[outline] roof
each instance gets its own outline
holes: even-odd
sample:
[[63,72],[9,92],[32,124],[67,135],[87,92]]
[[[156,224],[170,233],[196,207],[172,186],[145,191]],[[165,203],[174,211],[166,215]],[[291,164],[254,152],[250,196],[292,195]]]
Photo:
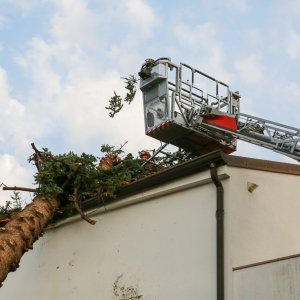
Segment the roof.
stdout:
[[300,175],[300,164],[295,164],[279,162],[266,160],[243,157],[231,155],[222,154],[222,156],[226,162],[227,165],[234,167],[244,168],[265,171],[277,173],[281,173],[293,175]]
[[244,168],[279,173],[295,175],[300,175],[300,165],[257,159],[232,155],[227,155],[220,151],[215,151],[208,154],[201,156],[189,161],[179,164],[157,173],[149,176],[127,186],[123,189],[122,193],[134,192],[138,190],[152,187],[163,183],[169,181],[209,169],[211,164],[214,163],[218,167],[223,165],[227,165],[233,167]]
[[[120,197],[127,196],[171,181],[177,179],[200,172],[205,170],[209,170],[212,163],[213,163],[218,167],[225,165],[233,167],[250,169],[270,172],[294,175],[300,175],[300,164],[294,164],[271,161],[225,154],[218,150],[171,167],[134,182],[124,187],[119,194]],[[93,201],[84,204],[84,209],[90,208],[95,206],[95,202]]]

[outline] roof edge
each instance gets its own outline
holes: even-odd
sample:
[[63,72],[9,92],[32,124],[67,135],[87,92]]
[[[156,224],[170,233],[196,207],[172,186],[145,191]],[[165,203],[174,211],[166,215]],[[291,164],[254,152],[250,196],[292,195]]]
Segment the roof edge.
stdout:
[[137,192],[138,190],[150,188],[157,185],[180,178],[205,170],[210,168],[211,163],[213,163],[218,167],[226,164],[226,159],[225,155],[222,151],[219,150],[212,152],[196,158],[173,166],[163,170],[132,183],[127,186],[123,188],[119,195],[121,196],[133,192]]
[[[193,159],[168,168],[133,182],[123,187],[117,196],[118,199],[132,195],[137,193],[174,180],[206,170],[210,170],[210,166],[213,162],[217,168],[226,165],[233,167],[249,169],[263,171],[293,175],[300,175],[300,165],[265,160],[231,155],[226,154],[219,150],[197,157]],[[84,211],[85,210],[99,205],[98,200],[92,198],[83,204]],[[111,200],[106,203],[114,202],[116,200]]]
[[298,164],[287,163],[260,159],[245,157],[238,156],[232,155],[228,155],[223,153],[222,156],[228,166],[242,168],[264,171],[270,172],[288,174],[291,175],[300,175],[300,165]]

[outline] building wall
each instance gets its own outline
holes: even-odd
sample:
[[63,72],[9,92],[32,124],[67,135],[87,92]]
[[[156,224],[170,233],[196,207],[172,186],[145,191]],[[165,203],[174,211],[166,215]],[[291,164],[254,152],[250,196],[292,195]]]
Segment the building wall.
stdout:
[[253,300],[254,299],[291,300],[300,299],[300,256],[291,258],[255,266],[234,271],[233,277],[234,287],[234,295],[233,299]]
[[[49,299],[65,300],[128,299],[190,299],[216,299],[216,248],[215,233],[216,229],[215,214],[215,187],[210,181],[209,171],[206,171],[125,199],[107,208],[115,210],[103,212],[100,208],[92,217],[98,221],[94,227],[79,219],[48,230],[45,236],[34,246],[34,250],[25,255],[17,272],[10,274],[1,290],[2,299],[26,300]],[[116,208],[121,203],[130,205],[122,208]]]
[[[231,233],[229,242],[232,255],[232,266],[236,267],[300,253],[300,241],[299,234],[297,229],[300,228],[300,220],[299,216],[300,204],[298,189],[300,184],[300,180],[299,176],[230,167],[226,170],[232,179],[225,182],[225,202],[230,201],[230,207],[226,210],[229,215],[228,219]],[[251,194],[247,189],[247,182],[256,183],[258,186]]]
[[[299,176],[238,168],[227,167],[226,171],[230,176],[230,180],[224,181],[225,195],[225,254],[226,274],[225,278],[227,299],[300,299],[300,286],[295,282],[299,282],[300,276],[299,260],[300,252],[300,240],[299,236],[300,220],[299,216],[300,204],[298,189],[300,181]],[[247,182],[259,185],[252,193],[247,190]],[[286,259],[293,255],[294,259]]]
[[[134,195],[95,210],[92,217],[98,221],[94,227],[76,217],[63,222],[48,230],[45,236],[34,245],[34,250],[23,256],[19,270],[9,275],[0,292],[3,299],[23,300],[54,299],[61,300],[104,299],[124,300],[129,299],[189,299],[216,299],[216,188],[211,182],[209,171],[204,171]],[[300,226],[299,210],[300,206],[297,193],[299,182],[298,176],[224,166],[218,169],[224,187],[225,261],[225,299],[299,299],[300,290],[297,284],[300,275],[299,260],[296,255],[300,253],[300,241],[298,233]],[[247,183],[253,183],[259,186],[251,192],[247,190]],[[291,255],[290,260],[274,261]],[[275,260],[265,264],[260,264],[271,260]]]

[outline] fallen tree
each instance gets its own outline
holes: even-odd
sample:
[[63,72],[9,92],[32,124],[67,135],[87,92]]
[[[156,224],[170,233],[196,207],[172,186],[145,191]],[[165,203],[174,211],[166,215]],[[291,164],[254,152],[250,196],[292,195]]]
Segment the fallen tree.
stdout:
[[[123,145],[118,149],[105,144],[101,147],[101,151],[104,155],[101,159],[92,155],[82,153],[80,156],[72,152],[66,154],[54,155],[46,148],[40,151],[32,144],[34,152],[28,161],[35,164],[37,171],[34,177],[37,188],[8,187],[4,186],[3,190],[21,190],[36,193],[33,201],[20,211],[20,207],[9,209],[5,208],[0,215],[0,287],[10,271],[14,271],[18,268],[22,255],[28,250],[33,248],[33,243],[42,235],[44,230],[50,222],[68,217],[78,212],[83,219],[95,226],[95,221],[90,219],[81,209],[82,205],[90,199],[96,199],[99,205],[115,198],[122,187],[143,177],[180,162],[191,158],[186,152],[181,150],[168,156],[156,157],[145,167],[145,163],[149,158],[149,151],[141,151],[139,157],[134,158],[132,154],[125,155],[122,149]],[[127,93],[124,99],[115,92],[106,108],[111,118],[122,109],[124,102],[129,104],[135,99],[137,80],[132,74],[125,79]]]
[[[142,166],[143,160],[140,158],[134,158],[131,154],[125,155],[121,148],[117,150],[107,145],[102,146],[101,150],[105,155],[100,159],[92,155],[88,155],[84,153],[79,156],[71,152],[60,155],[53,155],[47,148],[39,152],[33,143],[34,154],[30,157],[29,161],[34,163],[37,168],[37,172],[34,176],[35,181],[38,186],[36,189],[26,188],[24,190],[35,191],[35,197],[32,202],[25,207],[21,212],[5,215],[5,225],[0,228],[0,282],[1,286],[9,272],[15,271],[18,267],[22,256],[28,250],[33,248],[33,243],[42,235],[44,230],[53,219],[55,220],[65,218],[77,212],[81,215],[83,219],[94,225],[96,222],[88,217],[81,209],[81,204],[92,198],[97,198],[100,204],[115,198],[119,190],[125,185],[142,177],[155,172],[162,168],[159,164],[150,163],[146,168]],[[23,189],[15,187],[3,187],[7,190],[16,189]]]
[[47,226],[53,217],[54,213],[59,206],[58,202],[54,197],[53,199],[37,196],[35,199],[13,218],[3,227],[0,228],[0,280],[1,286],[9,272],[15,271],[18,268],[21,257],[28,250],[33,248],[33,243],[41,236],[43,231]]

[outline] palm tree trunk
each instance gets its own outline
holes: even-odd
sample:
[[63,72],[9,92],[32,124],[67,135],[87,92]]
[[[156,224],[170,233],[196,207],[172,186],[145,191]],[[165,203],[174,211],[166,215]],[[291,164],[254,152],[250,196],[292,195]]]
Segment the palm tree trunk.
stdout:
[[5,226],[0,228],[0,287],[7,276],[9,272],[15,271],[18,268],[21,257],[28,250],[33,248],[33,243],[42,235],[44,227],[46,228],[59,204],[55,198],[50,199],[38,196],[20,212],[13,217]]

